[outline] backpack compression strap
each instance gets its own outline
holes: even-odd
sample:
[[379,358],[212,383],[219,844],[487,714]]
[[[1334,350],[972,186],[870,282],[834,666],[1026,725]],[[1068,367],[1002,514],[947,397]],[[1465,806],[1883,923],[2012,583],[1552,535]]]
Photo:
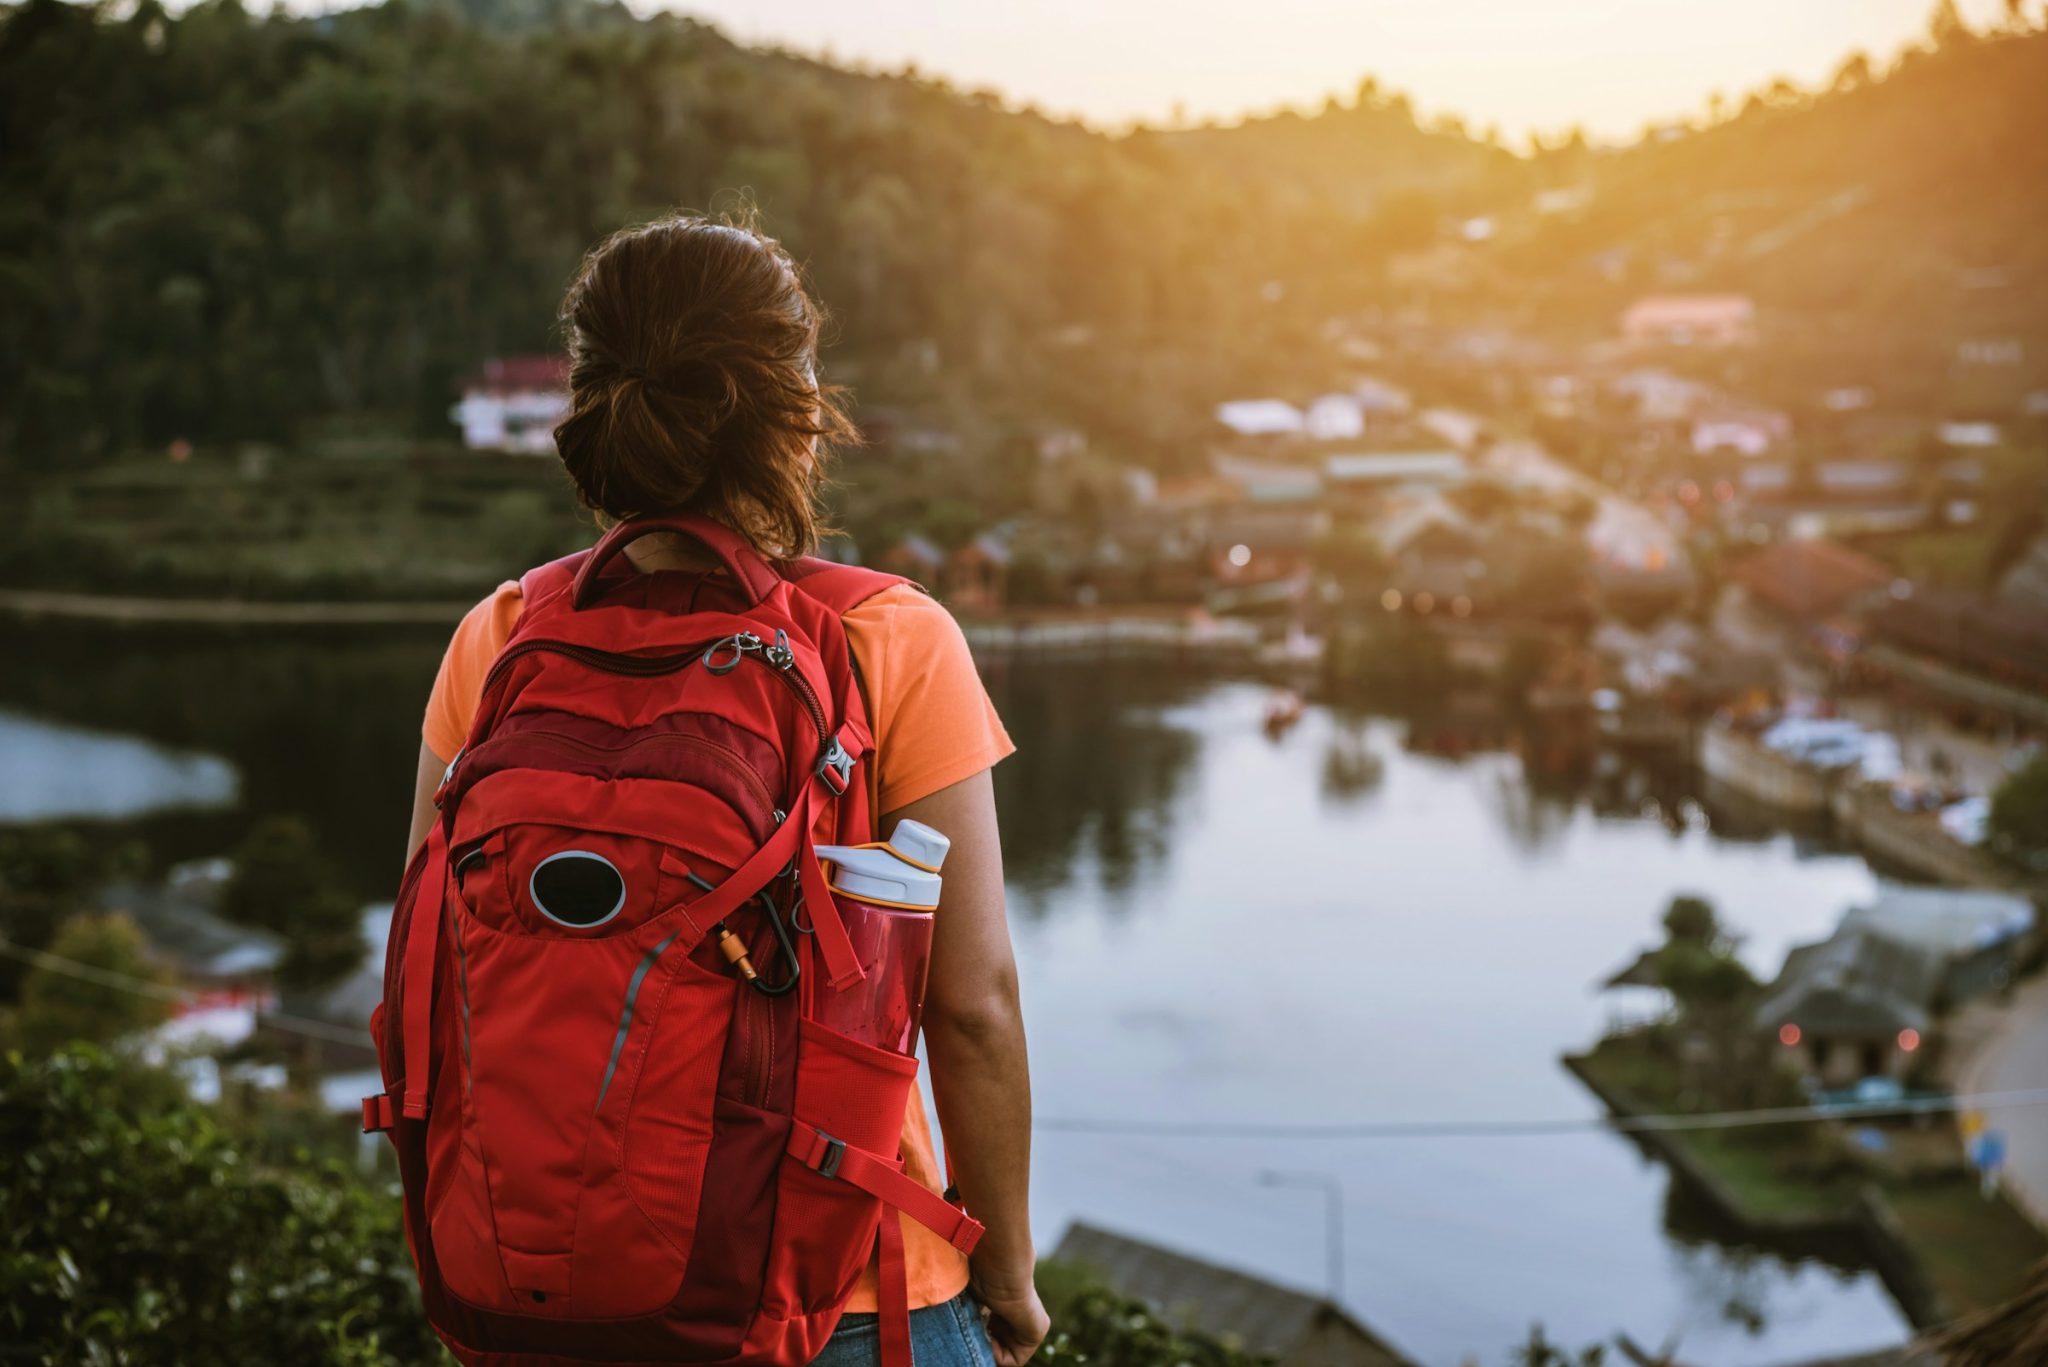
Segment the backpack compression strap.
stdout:
[[914,1367],[908,1303],[907,1271],[900,1213],[918,1221],[964,1254],[972,1254],[985,1228],[966,1211],[907,1175],[896,1160],[887,1160],[837,1139],[817,1128],[793,1123],[786,1147],[787,1154],[824,1177],[846,1181],[879,1200],[883,1207],[877,1233],[878,1324],[881,1367]]

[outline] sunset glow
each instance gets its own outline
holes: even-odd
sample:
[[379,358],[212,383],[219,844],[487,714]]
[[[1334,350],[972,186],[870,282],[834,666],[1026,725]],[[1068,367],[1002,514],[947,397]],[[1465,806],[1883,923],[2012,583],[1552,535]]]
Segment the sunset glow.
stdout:
[[[833,0],[686,0],[663,6],[707,18],[738,38],[784,44],[798,51],[897,69],[906,63],[964,86],[993,88],[1010,101],[1104,124],[1234,116],[1284,105],[1314,106],[1330,95],[1348,96],[1365,74],[1410,93],[1426,114],[1456,113],[1477,132],[1494,124],[1518,146],[1527,133],[1581,125],[1597,136],[1619,138],[1637,133],[1645,122],[1699,113],[1715,91],[1738,103],[1743,93],[1782,76],[1806,85],[1823,80],[1854,49],[1884,58],[1923,33],[1931,0],[1650,0],[1586,0],[1570,5],[1532,6],[1509,0],[1443,0],[1431,5],[1284,0],[1254,5],[1213,0],[1047,0],[1026,6],[946,0],[888,0],[850,5]],[[2001,0],[1960,0],[1959,9],[1972,25],[1993,22],[2004,12]]]

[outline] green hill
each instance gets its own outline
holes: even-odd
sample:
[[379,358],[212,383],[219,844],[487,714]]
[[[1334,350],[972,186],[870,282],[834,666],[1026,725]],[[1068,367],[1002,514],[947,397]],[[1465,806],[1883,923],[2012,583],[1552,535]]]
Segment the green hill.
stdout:
[[1508,270],[1549,298],[1555,315],[1609,321],[1624,299],[1651,290],[1741,290],[1821,344],[1855,352],[1874,347],[1898,349],[1944,365],[1964,339],[2020,339],[2032,374],[2048,356],[2048,237],[2039,230],[2048,213],[2048,31],[1978,35],[1951,33],[1937,50],[1912,49],[1883,75],[1852,58],[1830,90],[1810,94],[1782,85],[1753,97],[1739,113],[1703,130],[1675,130],[1616,153],[1552,159],[1547,175],[1591,190],[1586,211],[1542,223],[1503,253]]

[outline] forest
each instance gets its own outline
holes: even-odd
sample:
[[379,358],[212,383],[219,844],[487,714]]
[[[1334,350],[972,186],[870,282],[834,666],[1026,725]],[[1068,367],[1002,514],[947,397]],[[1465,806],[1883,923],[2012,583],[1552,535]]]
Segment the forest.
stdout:
[[[1616,150],[1561,136],[1520,156],[1366,78],[1351,97],[1224,126],[1101,133],[917,74],[856,71],[731,42],[709,26],[664,12],[643,20],[601,0],[403,0],[317,17],[252,14],[234,0],[211,0],[175,14],[158,4],[29,0],[0,10],[0,350],[0,462],[35,472],[168,441],[292,443],[323,432],[443,435],[454,386],[485,357],[549,349],[559,293],[579,253],[613,227],[679,206],[715,210],[748,200],[802,261],[837,318],[828,364],[871,405],[906,405],[960,424],[1073,423],[1155,467],[1200,433],[1208,404],[1233,393],[1313,385],[1301,362],[1331,317],[1418,306],[1446,323],[1504,308],[1562,329],[1599,332],[1632,293],[1661,286],[1740,287],[1909,366],[1972,327],[2038,335],[2048,148],[2035,134],[2048,97],[2048,39],[2018,12],[2006,30],[1977,34],[1938,12],[1929,39],[1888,65],[1854,57],[1825,91],[1779,83]],[[1388,271],[1401,255],[1460,240],[1458,224],[1483,213],[1499,220],[1471,293],[1418,296]],[[1561,187],[1584,207],[1563,217],[1528,212],[1532,196]]]

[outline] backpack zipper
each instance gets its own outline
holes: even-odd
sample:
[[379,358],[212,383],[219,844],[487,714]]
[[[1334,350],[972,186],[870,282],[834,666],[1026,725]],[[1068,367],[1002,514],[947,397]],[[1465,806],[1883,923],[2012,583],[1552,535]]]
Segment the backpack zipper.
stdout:
[[[757,772],[729,747],[705,737],[681,734],[660,734],[644,737],[618,746],[607,746],[554,732],[534,730],[514,733],[493,738],[506,744],[534,744],[566,754],[609,760],[643,747],[670,745],[701,752],[722,761],[722,766],[733,770],[767,811],[777,810],[778,805],[773,794]],[[475,753],[488,754],[493,742],[486,741]]]
[[[818,736],[821,754],[833,739],[823,706],[808,681],[795,668],[795,657],[784,632],[779,631],[772,645],[750,631],[720,637],[706,645],[660,655],[637,655],[604,651],[570,642],[535,638],[507,647],[489,669],[480,692],[485,698],[504,676],[512,661],[528,653],[558,653],[597,671],[632,677],[653,677],[676,672],[702,659],[715,673],[728,673],[744,658],[752,658],[769,667],[804,707]],[[721,667],[710,663],[721,648],[731,651],[733,659]]]

